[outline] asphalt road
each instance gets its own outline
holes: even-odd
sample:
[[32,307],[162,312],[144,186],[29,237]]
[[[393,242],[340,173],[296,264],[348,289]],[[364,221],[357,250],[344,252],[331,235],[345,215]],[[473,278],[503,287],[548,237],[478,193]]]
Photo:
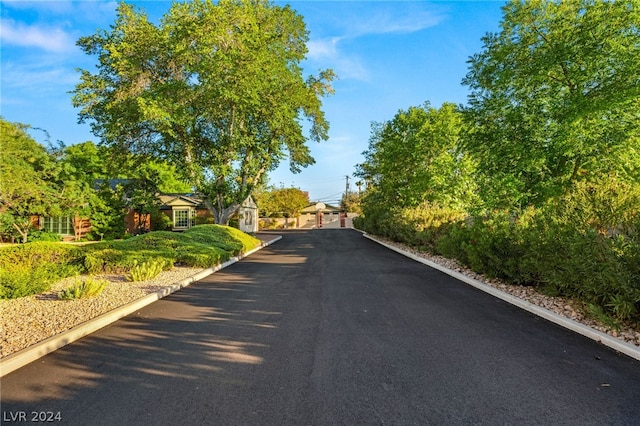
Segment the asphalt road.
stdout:
[[608,425],[640,424],[640,363],[554,325],[389,250],[350,230],[288,231],[279,242],[88,337],[67,346],[1,379],[2,424],[10,424],[21,416],[75,425],[292,425],[367,424],[421,425],[478,424]]

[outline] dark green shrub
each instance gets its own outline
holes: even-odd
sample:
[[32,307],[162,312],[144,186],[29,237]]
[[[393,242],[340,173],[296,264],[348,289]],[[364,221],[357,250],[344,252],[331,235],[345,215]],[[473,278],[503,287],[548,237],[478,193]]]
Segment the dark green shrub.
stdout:
[[258,240],[233,228],[216,225],[201,225],[183,233],[177,233],[161,231],[153,232],[125,240],[102,242],[82,247],[56,243],[37,242],[4,248],[0,249],[0,298],[11,298],[40,293],[49,289],[50,285],[61,278],[84,272],[92,274],[109,273],[126,273],[143,264],[152,262],[162,269],[170,269],[176,263],[197,267],[211,267],[229,259],[233,255],[248,251],[260,244]]
[[192,245],[182,246],[177,249],[177,261],[181,264],[186,266],[206,268],[211,267],[226,261],[232,256],[229,252],[214,246]]
[[223,250],[228,251],[235,255],[248,251],[256,247],[260,244],[259,240],[235,228],[220,225],[210,224],[204,224],[195,226],[184,232],[185,236],[196,242],[214,245]]

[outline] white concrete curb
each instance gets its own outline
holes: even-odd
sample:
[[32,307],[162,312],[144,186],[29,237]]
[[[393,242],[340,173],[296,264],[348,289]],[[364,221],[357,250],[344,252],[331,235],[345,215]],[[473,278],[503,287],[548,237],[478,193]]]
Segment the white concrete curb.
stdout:
[[636,346],[589,327],[578,322],[562,316],[551,311],[511,295],[487,284],[450,269],[379,240],[363,232],[363,236],[405,256],[445,273],[457,279],[509,303],[554,323],[605,345],[615,350],[631,357],[640,361],[640,348]]
[[183,288],[239,261],[263,248],[280,240],[283,236],[278,236],[273,240],[266,242],[242,255],[233,257],[226,262],[202,271],[195,275],[182,280],[172,285],[159,290],[81,324],[57,335],[51,337],[29,347],[7,356],[0,361],[0,378],[64,346],[90,334],[140,309]]

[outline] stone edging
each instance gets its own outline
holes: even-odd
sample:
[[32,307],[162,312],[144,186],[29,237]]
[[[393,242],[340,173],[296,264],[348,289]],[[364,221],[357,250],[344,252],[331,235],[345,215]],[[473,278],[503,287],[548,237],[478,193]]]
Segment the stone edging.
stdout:
[[0,378],[64,346],[90,334],[144,307],[216,272],[231,265],[263,248],[280,240],[283,236],[278,236],[274,239],[266,242],[242,255],[236,256],[221,264],[204,270],[192,276],[143,297],[76,326],[64,332],[48,338],[38,343],[2,358],[0,362]]
[[494,287],[475,279],[413,254],[394,246],[381,241],[363,232],[363,236],[375,242],[416,261],[445,273],[456,279],[520,308],[565,328],[582,335],[635,359],[640,361],[640,348],[575,321],[557,314],[551,311],[502,291]]

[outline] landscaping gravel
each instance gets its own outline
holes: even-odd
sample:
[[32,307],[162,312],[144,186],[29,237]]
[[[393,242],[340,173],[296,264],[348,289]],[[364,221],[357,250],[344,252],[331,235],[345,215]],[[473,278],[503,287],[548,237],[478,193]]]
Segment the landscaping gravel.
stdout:
[[55,283],[47,293],[14,299],[0,301],[0,332],[2,336],[0,356],[4,357],[60,333],[107,312],[192,276],[203,270],[203,268],[177,267],[169,271],[162,272],[152,280],[136,282],[128,282],[123,275],[101,275],[93,278],[106,280],[110,282],[100,295],[95,297],[71,300],[58,300],[58,292],[74,284],[78,277],[70,277]]
[[[2,337],[0,352],[0,357],[4,357],[69,329],[81,323],[154,292],[163,287],[170,286],[203,270],[199,268],[176,267],[172,270],[163,272],[153,280],[138,282],[129,282],[121,275],[106,275],[95,277],[108,280],[109,284],[98,297],[66,301],[58,299],[57,295],[59,291],[72,285],[77,278],[67,278],[55,284],[48,293],[9,300],[0,300],[0,333]],[[542,295],[532,287],[508,285],[496,280],[488,279],[462,266],[453,260],[421,252],[404,245],[384,240],[388,244],[392,244],[416,255],[486,283],[505,292],[579,322],[627,342],[640,346],[640,326],[636,324],[626,324],[618,330],[599,323],[585,313],[581,305],[569,299]]]

